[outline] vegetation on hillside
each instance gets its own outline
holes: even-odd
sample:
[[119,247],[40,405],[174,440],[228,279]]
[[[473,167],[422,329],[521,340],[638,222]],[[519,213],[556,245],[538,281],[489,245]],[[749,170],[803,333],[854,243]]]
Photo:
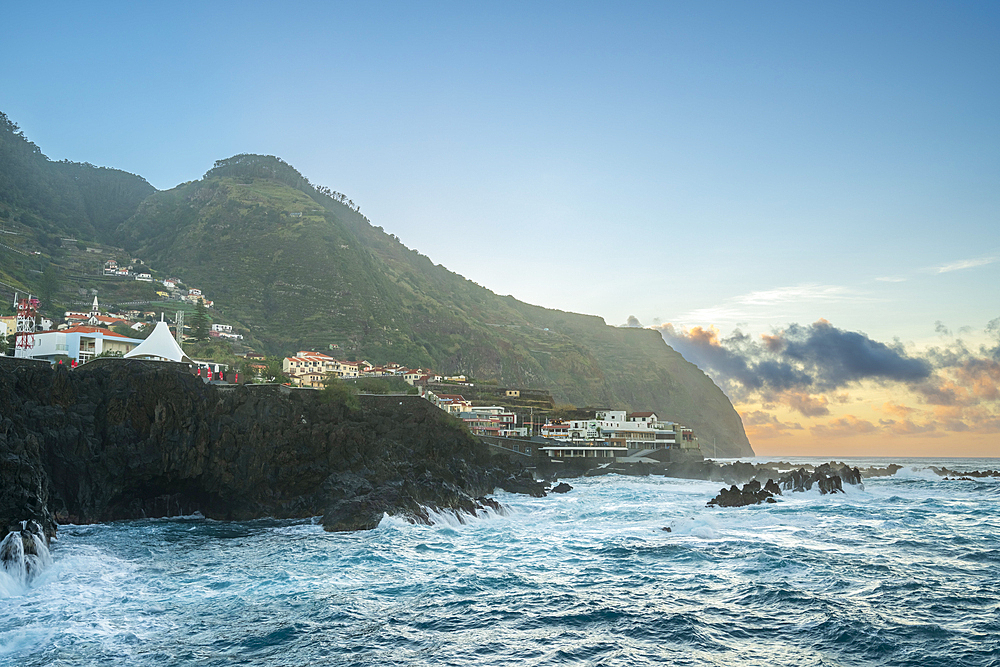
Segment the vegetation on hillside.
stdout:
[[[150,310],[188,309],[175,303],[157,304],[154,284],[103,277],[98,270],[103,259],[116,256],[115,244],[162,272],[180,275],[187,284],[205,288],[216,303],[210,318],[236,325],[252,346],[277,358],[301,349],[326,350],[336,343],[337,356],[426,367],[448,374],[463,373],[508,386],[547,388],[559,403],[655,410],[663,417],[693,425],[704,442],[716,441],[720,452],[745,455],[751,451],[737,414],[717,386],[649,330],[609,328],[601,318],[539,308],[498,295],[434,263],[367,220],[346,196],[312,183],[287,163],[273,156],[239,155],[218,162],[203,178],[160,193],[138,176],[87,164],[50,162],[5,115],[0,114],[0,222],[18,232],[0,241],[0,295],[20,288],[43,294],[46,306],[55,310],[87,302],[98,289],[103,306],[141,302]],[[223,361],[234,352],[230,344],[212,339],[187,349],[193,357]]]

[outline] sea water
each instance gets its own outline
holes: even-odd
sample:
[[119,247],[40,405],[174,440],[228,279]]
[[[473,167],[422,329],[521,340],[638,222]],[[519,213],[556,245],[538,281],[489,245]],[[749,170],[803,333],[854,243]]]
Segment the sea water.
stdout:
[[777,503],[741,508],[708,508],[705,503],[719,491],[720,483],[652,477],[611,476],[568,480],[574,490],[540,499],[497,493],[505,511],[463,521],[443,513],[431,527],[386,517],[375,531],[328,534],[314,521],[217,522],[194,517],[61,527],[50,565],[28,582],[0,573],[0,665],[786,665],[1000,665],[1000,478],[948,482],[928,469],[931,464],[966,470],[1000,467],[1000,460],[914,460],[893,477],[870,479],[835,496],[787,492]]

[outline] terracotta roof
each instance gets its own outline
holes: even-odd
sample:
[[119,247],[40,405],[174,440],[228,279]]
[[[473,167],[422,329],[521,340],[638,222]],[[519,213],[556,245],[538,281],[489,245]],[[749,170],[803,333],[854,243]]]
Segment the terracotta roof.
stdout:
[[629,418],[638,417],[650,417],[655,414],[652,412],[634,412],[628,415]]
[[86,326],[81,325],[62,330],[57,333],[101,333],[106,337],[128,338],[128,337],[100,327]]

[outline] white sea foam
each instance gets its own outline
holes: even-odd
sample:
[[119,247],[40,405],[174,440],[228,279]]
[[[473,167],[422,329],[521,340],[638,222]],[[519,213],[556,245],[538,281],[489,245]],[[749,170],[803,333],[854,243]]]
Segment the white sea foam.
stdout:
[[893,475],[896,479],[905,480],[918,480],[939,481],[943,477],[937,473],[928,466],[903,466]]
[[865,491],[845,485],[846,494],[786,493],[777,503],[738,508],[705,507],[722,485],[714,482],[610,476],[569,480],[574,490],[540,499],[497,492],[508,513],[458,519],[446,511],[433,514],[434,525],[411,524],[401,517],[384,517],[375,531],[327,533],[313,521],[239,523],[188,521],[127,522],[65,530],[48,569],[0,608],[0,666],[37,667],[54,663],[132,665],[248,663],[262,665],[333,663],[495,665],[503,667],[537,663],[763,665],[776,664],[931,663],[944,654],[963,666],[1000,649],[994,626],[1000,587],[995,575],[1000,539],[991,496],[974,483],[934,484],[905,477],[872,478]]

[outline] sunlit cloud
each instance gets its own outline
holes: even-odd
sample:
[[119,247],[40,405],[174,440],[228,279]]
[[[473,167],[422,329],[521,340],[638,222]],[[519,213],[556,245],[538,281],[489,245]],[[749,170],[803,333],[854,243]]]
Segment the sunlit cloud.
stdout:
[[951,272],[988,265],[996,261],[997,257],[989,257],[985,258],[962,260],[943,265],[935,268],[934,271],[939,274]]
[[[859,332],[845,331],[822,319],[810,325],[793,324],[755,338],[738,330],[724,337],[716,327],[693,327],[688,329],[667,324],[657,327],[666,342],[709,375],[742,410],[748,435],[761,438],[788,435],[793,429],[772,416],[774,412],[799,414],[810,422],[813,436],[834,437],[880,432],[887,435],[938,437],[947,433],[991,434],[1000,431],[1000,317],[984,327],[988,342],[974,346],[957,337],[940,321],[934,324],[944,344],[920,350],[905,347],[898,341],[886,344]],[[844,410],[865,410],[865,414],[843,415]],[[872,421],[868,409],[881,414]]]
[[761,410],[755,410],[740,413],[741,418],[748,436],[753,439],[761,439],[781,437],[795,431],[803,431],[804,427],[797,422],[785,423],[779,420],[773,415]]
[[804,284],[764,290],[758,290],[726,299],[723,303],[711,307],[695,309],[676,318],[682,322],[712,322],[718,324],[730,324],[742,322],[771,322],[789,317],[782,309],[800,308],[814,305],[848,301],[855,303],[877,300],[870,296],[843,286],[812,284]]
[[852,415],[847,416],[832,420],[823,424],[818,424],[811,427],[810,431],[814,436],[823,437],[850,437],[877,432],[879,427],[868,421]]
[[785,393],[792,407],[806,414],[819,411],[818,398],[809,403],[800,398],[802,393],[813,394],[829,392],[863,380],[888,381],[913,383],[927,380],[931,375],[931,364],[923,359],[910,357],[899,344],[888,345],[874,340],[862,333],[845,331],[822,319],[808,326],[794,324],[757,340],[737,330],[723,340],[715,328],[677,329],[669,323],[658,328],[666,342],[690,361],[709,374],[731,397],[740,398],[750,393]]

